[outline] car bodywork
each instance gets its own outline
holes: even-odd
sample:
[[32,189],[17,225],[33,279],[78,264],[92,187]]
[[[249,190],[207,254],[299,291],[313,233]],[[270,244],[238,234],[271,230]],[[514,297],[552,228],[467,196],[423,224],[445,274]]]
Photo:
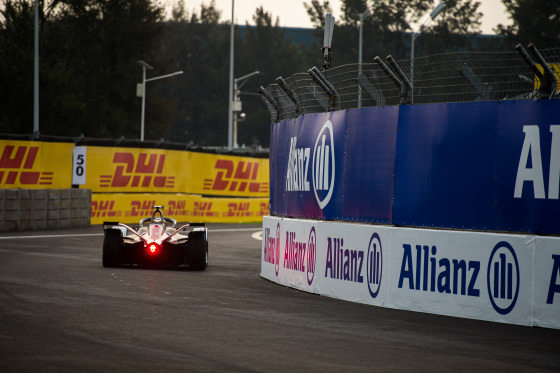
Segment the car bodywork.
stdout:
[[164,206],[153,206],[154,211],[151,217],[141,219],[139,226],[135,229],[123,223],[115,222],[103,222],[104,236],[102,262],[104,267],[134,266],[141,267],[176,268],[195,270],[205,270],[208,263],[208,232],[204,223],[187,223],[177,228],[177,223],[175,219],[163,216]]

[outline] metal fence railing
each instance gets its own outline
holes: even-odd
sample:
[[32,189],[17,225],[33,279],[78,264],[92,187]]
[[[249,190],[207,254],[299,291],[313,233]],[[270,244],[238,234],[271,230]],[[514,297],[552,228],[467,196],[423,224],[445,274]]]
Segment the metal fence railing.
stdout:
[[261,87],[259,91],[270,112],[272,122],[294,118],[302,114],[365,107],[405,104],[417,104],[501,100],[514,100],[558,97],[557,84],[560,79],[560,47],[539,51],[531,44],[528,48],[532,56],[519,44],[513,52],[464,52],[444,54],[397,61],[388,56],[386,62],[377,57],[373,63],[352,64],[335,67],[323,71],[313,68],[306,73],[297,73],[288,78],[279,77],[276,81],[265,88]]

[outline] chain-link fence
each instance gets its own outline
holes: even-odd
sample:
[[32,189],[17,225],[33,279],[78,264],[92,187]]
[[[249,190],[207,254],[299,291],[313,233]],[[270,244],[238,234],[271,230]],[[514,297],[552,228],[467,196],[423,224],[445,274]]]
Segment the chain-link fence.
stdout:
[[320,71],[314,67],[306,73],[298,73],[286,79],[279,77],[276,81],[265,88],[261,87],[259,91],[270,112],[272,122],[294,118],[302,114],[365,107],[405,104],[416,104],[500,100],[515,100],[558,97],[556,88],[560,78],[560,47],[538,51],[532,44],[528,46],[531,56],[520,44],[513,52],[465,52],[444,54],[397,61],[388,56],[386,62],[376,56],[375,63],[349,64]]

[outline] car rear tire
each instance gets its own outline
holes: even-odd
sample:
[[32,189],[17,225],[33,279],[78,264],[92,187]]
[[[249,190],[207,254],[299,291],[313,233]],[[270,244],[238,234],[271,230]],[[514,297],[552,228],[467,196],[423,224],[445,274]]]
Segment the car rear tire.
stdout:
[[208,262],[208,245],[206,240],[206,236],[204,231],[194,231],[189,234],[189,249],[191,262],[190,263],[190,269],[202,271],[206,269]]
[[116,267],[120,265],[120,253],[123,241],[122,232],[116,229],[109,229],[104,231],[104,237],[102,257],[102,263],[104,267]]

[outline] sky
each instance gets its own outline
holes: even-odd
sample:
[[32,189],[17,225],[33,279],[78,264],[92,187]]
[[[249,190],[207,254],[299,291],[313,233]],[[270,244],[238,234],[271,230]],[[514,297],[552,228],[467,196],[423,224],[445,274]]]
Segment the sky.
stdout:
[[[304,6],[304,2],[310,3],[312,1],[296,0],[234,0],[235,24],[240,24],[244,25],[247,21],[250,25],[254,25],[252,18],[255,12],[255,9],[262,5],[265,11],[270,12],[274,20],[279,17],[279,22],[281,27],[292,27],[313,28]],[[501,0],[480,0],[481,4],[479,9],[483,14],[481,30],[483,34],[493,35],[495,33],[491,30],[499,23],[506,25],[511,23],[506,12]],[[231,20],[231,12],[232,0],[215,0],[216,8],[222,11],[222,21]],[[210,0],[183,0],[185,5],[186,10],[190,13],[196,12],[198,15],[201,3],[210,4]],[[340,10],[341,0],[330,0],[335,19],[340,19],[341,12]],[[169,9],[180,0],[162,0]],[[440,1],[434,1],[434,7],[435,5]]]

